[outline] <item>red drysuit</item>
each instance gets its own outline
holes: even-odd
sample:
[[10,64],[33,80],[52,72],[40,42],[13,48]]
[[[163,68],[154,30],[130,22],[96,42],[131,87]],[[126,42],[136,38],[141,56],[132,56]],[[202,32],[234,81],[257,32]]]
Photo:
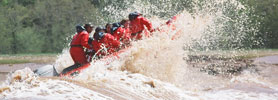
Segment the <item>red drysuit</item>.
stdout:
[[104,33],[103,38],[102,36],[100,40],[96,40],[92,41],[93,47],[93,48],[96,52],[98,56],[102,56],[100,55],[104,56],[112,53],[116,51],[117,51],[117,50],[120,46],[120,42],[115,39],[112,35],[108,33]]
[[113,33],[113,35],[115,39],[124,43],[125,43],[129,42],[130,38],[130,30],[127,28],[120,27],[116,29]]
[[82,31],[82,32],[75,34],[70,45],[71,46],[70,50],[70,54],[75,64],[76,63],[83,64],[88,63],[88,61],[86,59],[85,53],[83,47],[90,49],[91,49],[91,47],[88,43],[89,35],[86,31]]
[[141,16],[139,16],[134,19],[135,20],[130,21],[130,24],[131,38],[135,39],[134,38],[138,40],[138,39],[142,39],[142,32],[145,34],[143,35],[148,36],[149,36],[149,33],[145,31],[146,32],[143,32],[145,26],[146,27],[148,27],[146,28],[150,31],[152,31],[152,25],[150,21],[149,21],[145,18]]

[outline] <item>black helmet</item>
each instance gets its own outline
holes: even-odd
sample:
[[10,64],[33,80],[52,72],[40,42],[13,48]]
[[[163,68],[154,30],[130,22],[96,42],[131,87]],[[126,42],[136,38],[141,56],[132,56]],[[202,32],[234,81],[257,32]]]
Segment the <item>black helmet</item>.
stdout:
[[95,33],[93,37],[95,38],[93,39],[100,40],[101,40],[105,34],[104,32],[98,32],[96,33]]
[[84,28],[90,27],[93,28],[94,26],[90,23],[86,24],[85,23]]
[[113,22],[112,27],[120,27],[121,25],[119,22],[118,23],[114,23]]
[[105,29],[101,27],[97,27],[95,30],[95,33],[97,33],[101,31],[102,30],[103,30]]
[[76,32],[79,32],[77,33],[84,31],[86,29],[84,27],[80,25],[76,25]]
[[111,33],[109,33],[113,35],[114,31],[118,29],[120,27],[121,27],[120,23],[113,23],[111,29]]
[[99,40],[103,37],[105,33],[104,33],[100,31],[105,29],[101,27],[97,27],[95,30],[95,32],[93,37],[95,40]]
[[108,27],[112,27],[113,25],[111,23],[107,23],[105,26],[105,28]]
[[128,15],[130,16],[128,16],[130,21],[135,19],[136,18],[141,15],[141,14],[137,12],[133,12]]

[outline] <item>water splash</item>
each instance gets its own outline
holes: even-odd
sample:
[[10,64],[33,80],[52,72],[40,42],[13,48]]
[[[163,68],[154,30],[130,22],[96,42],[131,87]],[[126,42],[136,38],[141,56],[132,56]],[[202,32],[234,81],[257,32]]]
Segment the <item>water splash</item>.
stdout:
[[112,98],[105,96],[93,91],[65,81],[48,79],[40,78],[35,75],[34,74],[29,68],[24,68],[26,69],[16,71],[11,75],[10,79],[12,80],[8,81],[9,86],[8,84],[4,89],[6,90],[1,93],[0,97],[8,100],[11,99],[11,100],[16,99],[25,99],[38,100],[42,99],[42,100],[46,99],[46,98],[50,100],[53,99],[59,100],[66,99],[90,99],[105,100],[112,99]]
[[62,72],[62,70],[68,66],[70,66],[74,64],[74,63],[70,55],[68,47],[67,49],[66,47],[58,57],[54,64],[54,66],[56,69],[58,73]]

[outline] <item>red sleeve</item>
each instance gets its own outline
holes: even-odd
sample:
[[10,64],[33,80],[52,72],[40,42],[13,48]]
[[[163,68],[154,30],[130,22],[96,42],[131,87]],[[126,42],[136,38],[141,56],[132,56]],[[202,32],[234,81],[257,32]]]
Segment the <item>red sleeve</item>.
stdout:
[[124,35],[125,35],[130,37],[131,35],[131,30],[128,28],[124,28]]
[[120,42],[116,40],[113,40],[112,44],[113,48],[119,48],[120,46]]
[[[87,32],[83,31],[81,34],[80,32],[81,36],[81,44],[82,46],[87,48],[90,49],[92,48],[88,43],[89,38],[89,34]],[[84,32],[84,33],[83,34],[83,32]]]
[[125,32],[124,28],[120,27],[119,27],[118,31],[119,29],[119,37],[122,38],[124,34],[124,30]]
[[112,35],[108,34],[106,36],[108,37],[106,39],[108,40],[106,42],[111,46],[114,48],[118,48],[120,46],[120,42],[115,39]]
[[131,36],[130,31],[128,28],[123,28],[124,32],[123,33],[123,39],[125,40],[129,40]]
[[119,28],[115,31],[114,31],[113,35],[114,39],[120,40],[118,39],[120,39],[120,28]]
[[151,22],[146,19],[147,18],[142,17],[141,19],[141,23],[147,27],[150,32],[152,30],[152,26]]
[[100,48],[100,44],[96,41],[98,40],[93,40],[92,43],[93,47],[92,47],[94,51],[95,49],[96,53]]

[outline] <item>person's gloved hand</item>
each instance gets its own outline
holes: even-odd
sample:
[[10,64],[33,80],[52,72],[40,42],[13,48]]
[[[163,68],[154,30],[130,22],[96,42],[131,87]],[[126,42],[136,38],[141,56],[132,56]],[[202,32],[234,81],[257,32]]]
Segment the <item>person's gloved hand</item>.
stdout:
[[151,29],[150,31],[151,33],[157,30],[154,29]]
[[93,49],[88,49],[87,52],[93,52]]

